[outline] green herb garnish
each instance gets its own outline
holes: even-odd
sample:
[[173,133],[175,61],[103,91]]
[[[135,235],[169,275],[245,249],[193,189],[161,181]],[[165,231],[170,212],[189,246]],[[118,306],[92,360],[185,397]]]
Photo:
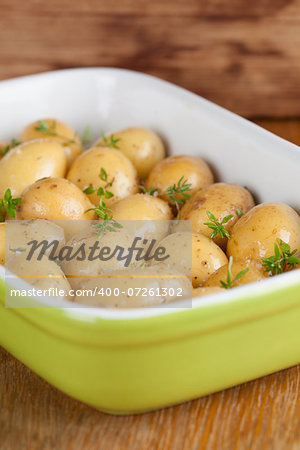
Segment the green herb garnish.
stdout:
[[143,185],[141,185],[139,186],[143,193],[148,194],[152,196],[157,196],[158,194],[158,190],[157,188],[155,189],[151,187],[149,189],[145,189],[147,188]]
[[112,192],[107,190],[107,188],[112,186],[114,180],[112,180],[108,182],[108,177],[107,173],[103,167],[102,167],[100,171],[99,177],[102,181],[107,182],[104,187],[99,187],[97,190],[94,186],[90,185],[83,190],[84,193],[88,195],[92,194],[97,191],[97,195],[100,196],[104,196],[107,200],[115,195]]
[[12,138],[9,144],[5,146],[3,150],[2,149],[2,154],[3,156],[8,153],[9,150],[21,144],[21,142],[13,138]]
[[231,272],[233,262],[233,258],[234,257],[230,256],[229,261],[227,274],[227,278],[226,282],[221,280],[220,281],[221,287],[226,289],[230,289],[233,288],[234,283],[235,283],[245,275],[249,270],[249,268],[247,268],[238,273],[232,281],[232,270]]
[[[174,203],[179,211],[179,205],[184,205],[185,203],[192,196],[188,192],[192,190],[191,187],[192,185],[187,183],[187,178],[185,181],[183,175],[178,182],[168,187],[165,191],[161,192],[156,188],[152,188],[146,189],[145,186],[140,185],[141,190],[145,193],[154,196],[168,196],[172,203]],[[177,194],[181,195],[181,198],[175,198],[175,195],[179,195]]]
[[69,138],[58,133],[57,132],[57,125],[56,120],[52,120],[52,124],[50,125],[46,122],[43,120],[38,120],[38,125],[34,127],[35,130],[40,132],[48,136],[53,136],[58,137],[61,139],[66,140],[60,144],[63,146],[67,146],[75,143],[76,142],[74,138],[72,139]]
[[4,194],[4,198],[0,199],[0,222],[4,222],[5,220],[5,216],[6,214],[13,219],[17,218],[16,217],[16,207],[22,200],[22,198],[13,198],[11,194],[11,190],[8,188]]
[[236,211],[239,218],[241,218],[244,214],[244,212],[238,208],[236,208]]
[[290,245],[279,239],[278,238],[274,244],[274,255],[268,258],[262,258],[262,264],[267,272],[272,275],[277,275],[283,273],[286,269],[290,269],[295,268],[296,264],[300,263],[300,258],[296,257],[297,250],[291,251]]
[[84,130],[82,137],[82,142],[84,147],[88,145],[92,140],[91,128],[90,124],[89,126],[88,124]]
[[[103,131],[102,130],[101,135],[102,139],[106,147],[111,147],[120,150],[119,146],[116,144],[122,139],[120,138],[115,138],[113,133],[109,136],[109,140],[105,135]],[[101,143],[99,143],[98,146],[101,146]]]
[[213,231],[210,237],[212,240],[215,236],[219,235],[222,238],[226,237],[226,238],[230,239],[230,235],[228,231],[225,229],[224,225],[234,216],[233,214],[227,215],[227,216],[223,218],[221,222],[218,221],[214,215],[214,214],[209,211],[206,211],[207,215],[211,222],[205,222],[204,225],[207,225],[210,229],[214,230]]

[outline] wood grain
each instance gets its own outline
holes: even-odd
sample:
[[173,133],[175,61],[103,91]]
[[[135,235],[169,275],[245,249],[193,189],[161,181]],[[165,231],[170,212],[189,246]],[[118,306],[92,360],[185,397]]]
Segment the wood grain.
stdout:
[[292,117],[300,115],[300,0],[207,0],[52,0],[48,2],[33,0],[0,0],[0,79],[49,70],[81,66],[117,66],[146,72],[164,78],[202,95],[247,117],[262,116]]
[[[203,450],[298,450],[300,446],[300,366],[295,367],[203,398],[174,407],[138,416],[118,417],[103,414],[63,394],[44,381],[5,351],[0,348],[0,450],[108,450],[194,450],[198,449]],[[278,121],[258,121],[267,128],[300,145],[300,120]]]

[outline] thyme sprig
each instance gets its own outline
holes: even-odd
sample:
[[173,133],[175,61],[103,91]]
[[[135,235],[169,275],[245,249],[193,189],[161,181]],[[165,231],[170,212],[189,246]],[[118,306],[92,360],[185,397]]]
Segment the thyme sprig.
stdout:
[[40,132],[46,135],[51,137],[52,136],[58,137],[64,140],[64,142],[60,145],[66,146],[70,145],[76,142],[75,139],[71,139],[58,133],[57,130],[57,125],[56,120],[52,120],[52,124],[51,125],[43,120],[39,120],[37,125],[34,128],[35,130]]
[[10,149],[11,149],[21,144],[21,142],[13,138],[12,138],[9,144],[4,147],[2,151],[2,156],[6,155]]
[[13,219],[17,218],[16,217],[16,212],[17,206],[22,200],[22,198],[13,198],[11,193],[11,189],[8,188],[5,192],[4,196],[0,201],[0,222],[4,222],[6,214]]
[[[113,133],[109,137],[109,138],[106,137],[103,131],[102,130],[101,135],[102,139],[104,144],[106,145],[103,145],[107,147],[109,147],[114,148],[120,150],[119,146],[117,145],[121,138],[115,138]],[[102,146],[101,143],[98,143],[97,146]]]
[[296,264],[300,263],[300,258],[294,255],[298,252],[298,249],[291,251],[290,245],[279,239],[278,238],[274,244],[274,255],[268,258],[262,258],[262,264],[267,272],[272,275],[276,275],[280,274],[284,272],[288,269],[295,268]]
[[222,238],[226,237],[226,238],[230,239],[230,235],[229,233],[224,226],[234,215],[232,214],[228,215],[223,218],[221,222],[219,222],[212,212],[208,211],[207,210],[207,215],[211,222],[206,222],[203,224],[209,227],[209,228],[213,230],[213,231],[210,237],[212,240],[215,236],[219,235]]
[[106,170],[102,167],[100,170],[99,177],[102,181],[106,182],[105,186],[103,188],[102,186],[97,189],[92,185],[90,185],[83,190],[84,193],[88,195],[92,194],[96,192],[97,192],[97,195],[102,197],[102,196],[108,199],[114,196],[112,192],[107,190],[107,188],[112,186],[114,181],[114,179],[110,181],[108,181],[108,176]]
[[232,270],[233,258],[234,257],[230,256],[229,261],[227,273],[227,277],[226,281],[220,280],[221,287],[227,289],[229,289],[233,288],[235,283],[245,275],[249,270],[249,268],[247,268],[241,271],[236,275],[234,279],[232,279]]
[[[188,183],[186,178],[185,180],[183,175],[176,184],[175,183],[167,188],[165,191],[159,192],[159,188],[152,188],[151,186],[147,189],[144,185],[140,185],[141,190],[145,193],[154,196],[168,196],[170,200],[177,208],[179,211],[179,205],[183,206],[188,199],[192,197],[190,193],[192,184]],[[175,195],[181,195],[181,198],[176,198]]]

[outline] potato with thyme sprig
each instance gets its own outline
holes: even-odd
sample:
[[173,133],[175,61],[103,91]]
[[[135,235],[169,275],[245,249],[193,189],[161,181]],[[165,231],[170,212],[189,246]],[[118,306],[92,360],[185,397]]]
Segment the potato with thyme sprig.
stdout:
[[[145,186],[147,190],[151,189],[157,189],[163,199],[167,201],[171,204],[174,204],[174,199],[171,199],[166,190],[172,186],[176,186],[179,180],[185,180],[186,184],[190,186],[188,194],[192,196],[194,194],[200,189],[206,188],[208,186],[213,182],[213,175],[208,165],[201,159],[193,156],[185,155],[177,155],[175,156],[171,156],[163,160],[154,167],[148,177]],[[175,192],[174,197],[177,201],[182,199],[182,196],[180,192]],[[182,204],[178,202],[178,206],[183,207],[183,202]]]
[[[191,220],[193,231],[204,235],[213,239],[213,241],[223,249],[226,249],[227,242],[230,237],[231,231],[235,223],[240,219],[241,213],[245,213],[254,206],[254,201],[252,196],[248,190],[238,185],[226,183],[215,183],[196,193],[183,207],[180,212],[182,220]],[[175,230],[180,230],[180,222]]]

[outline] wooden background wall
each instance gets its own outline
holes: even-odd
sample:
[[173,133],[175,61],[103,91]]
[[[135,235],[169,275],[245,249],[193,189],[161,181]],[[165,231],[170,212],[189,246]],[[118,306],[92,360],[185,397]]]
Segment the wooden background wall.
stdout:
[[300,116],[300,0],[47,0],[0,0],[0,79],[49,70],[81,66],[116,66],[142,71],[164,78],[202,95],[247,117],[268,116],[285,117]]

